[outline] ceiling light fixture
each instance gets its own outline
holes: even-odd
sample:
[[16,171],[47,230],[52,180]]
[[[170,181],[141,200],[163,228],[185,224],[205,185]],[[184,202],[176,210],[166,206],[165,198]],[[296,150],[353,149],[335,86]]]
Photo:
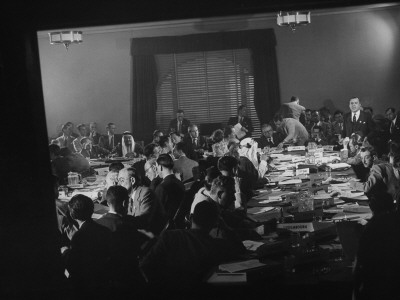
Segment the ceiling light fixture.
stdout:
[[311,12],[282,12],[281,10],[277,16],[277,25],[282,26],[288,26],[291,28],[292,32],[295,32],[296,28],[301,25],[306,25],[310,23],[311,22],[310,13]]
[[47,34],[49,34],[50,44],[63,44],[68,51],[69,44],[78,44],[82,43],[82,31],[61,31],[59,32],[51,32]]

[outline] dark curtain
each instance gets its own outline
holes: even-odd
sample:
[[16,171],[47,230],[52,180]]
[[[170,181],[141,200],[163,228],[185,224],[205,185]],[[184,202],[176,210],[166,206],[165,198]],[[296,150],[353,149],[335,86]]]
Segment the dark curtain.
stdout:
[[150,142],[154,128],[154,124],[156,124],[156,113],[157,105],[156,91],[158,78],[156,64],[154,55],[135,55],[133,58],[133,76],[132,92],[133,96],[132,101],[132,133],[136,140],[140,140],[146,143]]
[[156,102],[157,72],[154,55],[161,54],[226,50],[247,48],[251,50],[253,62],[255,91],[254,101],[257,114],[261,124],[271,121],[273,114],[280,108],[280,96],[275,47],[276,41],[273,29],[264,29],[262,30],[255,30],[217,33],[201,34],[182,36],[147,38],[132,39],[131,46],[131,53],[133,57],[133,96],[132,103],[133,131],[135,138],[142,139],[147,143],[156,123]]

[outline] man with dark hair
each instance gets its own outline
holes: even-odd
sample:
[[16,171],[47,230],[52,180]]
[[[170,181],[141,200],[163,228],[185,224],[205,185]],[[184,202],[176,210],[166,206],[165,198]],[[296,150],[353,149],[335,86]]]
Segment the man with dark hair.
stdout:
[[157,199],[164,209],[170,226],[174,226],[175,220],[175,216],[184,198],[185,190],[184,184],[179,180],[175,177],[173,170],[174,164],[172,159],[169,154],[161,154],[157,159],[157,171],[159,175],[163,180],[156,188],[155,192]]
[[193,124],[191,125],[190,125],[188,130],[188,134],[183,140],[183,141],[185,145],[185,151],[184,151],[188,158],[198,161],[201,157],[202,158],[205,150],[208,150],[208,144],[206,138],[203,136],[199,135],[199,131],[197,125]]
[[292,96],[290,100],[290,102],[284,103],[282,105],[281,111],[284,118],[292,118],[298,121],[300,121],[300,120],[301,115],[304,119],[305,111],[305,107],[300,105],[299,103],[300,101],[298,97],[294,96]]
[[97,158],[104,153],[101,149],[100,147],[96,146],[93,145],[92,140],[88,137],[84,137],[80,140],[81,144],[81,149],[80,153],[83,157],[91,159],[95,159]]
[[281,149],[285,143],[292,143],[296,145],[303,145],[309,139],[309,135],[306,129],[299,121],[292,118],[283,118],[281,114],[276,114],[273,119],[275,125],[285,136],[284,140],[277,147]]
[[322,129],[318,132],[320,133],[320,138],[325,141],[327,141],[331,138],[332,134],[332,132],[331,123],[323,121],[321,118],[321,113],[317,110],[313,110],[311,116],[311,122],[312,124],[309,133],[310,136],[312,132],[316,132],[312,129],[316,126],[320,127]]
[[79,224],[79,230],[73,236],[71,240],[71,244],[69,248],[65,247],[61,250],[66,263],[66,267],[71,279],[75,285],[79,290],[85,290],[89,291],[107,286],[109,276],[107,268],[110,255],[111,235],[110,230],[96,223],[92,220],[92,216],[94,209],[93,201],[89,197],[79,194],[72,197],[68,204],[70,212],[70,216]]
[[90,122],[89,125],[89,138],[91,138],[93,142],[93,145],[97,145],[99,144],[99,140],[101,135],[98,133],[97,128],[97,123],[95,122]]
[[214,267],[223,262],[238,258],[239,255],[246,251],[242,244],[236,241],[225,239],[215,239],[211,237],[209,233],[211,229],[217,225],[219,219],[219,215],[217,207],[215,203],[210,201],[204,201],[195,206],[191,221],[191,229],[185,229],[164,231],[140,264],[141,268],[147,279],[151,284],[161,285],[169,291],[180,291],[185,290],[193,292],[191,289],[199,284],[203,281],[206,274]]
[[[247,137],[251,137],[253,131],[253,127],[251,119],[247,116],[247,106],[245,105],[240,105],[238,108],[238,115],[233,117],[230,117],[228,121],[227,125],[231,125],[234,126],[238,124],[242,125],[240,130],[246,134],[239,139],[243,139]],[[238,131],[236,134],[239,135]]]
[[344,122],[342,134],[342,138],[350,138],[351,134],[357,132],[361,132],[363,136],[367,136],[369,132],[373,131],[374,125],[371,115],[361,110],[361,103],[358,97],[352,97],[349,102],[349,106],[351,111],[344,115]]
[[157,129],[157,131],[156,129],[153,133],[153,138],[152,143],[157,144],[159,144],[160,138],[164,135],[162,131]]
[[182,181],[184,182],[188,180],[189,179],[193,179],[193,168],[197,167],[199,166],[198,162],[195,161],[187,157],[186,158],[185,149],[185,145],[183,142],[179,142],[181,143],[176,144],[173,150],[173,154],[176,159],[174,162],[174,173],[180,173],[182,176]]
[[390,124],[388,129],[389,133],[388,132],[390,141],[400,142],[400,117],[398,120],[398,116],[394,108],[390,107],[391,108],[387,108],[385,112],[386,118],[389,120]]
[[138,228],[153,232],[154,234],[158,234],[165,225],[164,219],[162,218],[161,207],[155,199],[154,193],[147,187],[142,185],[140,179],[135,169],[131,167],[132,168],[125,168],[119,171],[118,176],[118,184],[127,189],[129,197],[126,208],[127,208],[127,214],[135,217],[135,222]]
[[101,136],[99,142],[100,147],[105,149],[108,153],[112,154],[116,154],[118,157],[122,156],[122,146],[121,148],[122,136],[118,134],[115,133],[116,129],[116,125],[114,123],[110,122],[111,123],[108,123],[106,127],[107,135]]
[[190,125],[191,124],[189,120],[184,118],[184,112],[182,109],[178,109],[176,114],[176,118],[171,120],[169,126],[171,132],[175,132],[182,137],[188,132],[188,129]]
[[73,142],[75,138],[71,136],[71,131],[70,127],[66,124],[64,124],[61,129],[62,131],[62,135],[55,140],[60,144],[60,148],[69,148],[73,153],[75,150],[73,144]]
[[200,188],[198,192],[195,194],[194,199],[191,205],[190,213],[193,214],[195,206],[199,203],[208,199],[210,195],[211,186],[214,179],[221,175],[221,173],[216,166],[211,166],[206,170],[206,174],[204,182],[204,187]]
[[174,131],[175,132],[172,132],[168,135],[170,136],[173,143],[175,145],[180,142],[182,141],[182,136],[178,133]]
[[164,153],[171,154],[172,156],[173,146],[172,140],[170,136],[167,135],[165,136],[160,137],[159,144],[161,148],[161,154]]
[[152,164],[149,162],[153,162],[159,155],[161,151],[161,147],[157,144],[153,143],[150,143],[144,147],[144,154],[145,158],[144,160],[140,160],[134,163],[133,166],[136,170],[137,175],[140,177],[141,181],[144,186],[150,186],[152,180],[157,177],[157,175],[154,170],[156,168],[152,168]]
[[332,126],[332,139],[335,134],[336,136],[342,133],[343,129],[343,121],[344,123],[343,116],[343,112],[339,110],[338,110],[334,112]]
[[107,228],[111,231],[111,247],[110,274],[111,278],[124,286],[124,288],[130,287],[134,283],[135,289],[140,288],[140,285],[144,283],[144,279],[140,274],[138,267],[138,257],[141,245],[144,241],[144,236],[137,231],[134,220],[126,216],[129,199],[128,190],[121,186],[112,186],[107,190],[106,197],[109,208],[108,212],[95,222]]

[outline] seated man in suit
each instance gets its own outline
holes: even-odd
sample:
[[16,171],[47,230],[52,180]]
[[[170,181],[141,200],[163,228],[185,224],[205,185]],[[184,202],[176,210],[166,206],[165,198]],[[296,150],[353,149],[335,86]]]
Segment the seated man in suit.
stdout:
[[321,115],[319,111],[317,110],[313,110],[312,112],[311,119],[312,125],[309,132],[310,136],[313,129],[316,126],[320,127],[320,136],[322,140],[327,141],[331,138],[332,134],[331,123],[321,120]]
[[75,138],[71,135],[71,131],[70,127],[66,124],[64,124],[61,129],[62,131],[62,135],[56,139],[56,141],[60,147],[61,148],[68,148],[72,151],[70,152],[75,152],[74,145],[73,147],[73,142]]
[[108,267],[108,263],[111,252],[111,233],[109,229],[103,226],[98,224],[92,220],[92,215],[94,211],[94,203],[90,198],[81,194],[79,194],[72,197],[68,204],[71,217],[79,224],[79,230],[72,236],[70,248],[64,247],[61,250],[65,260],[66,268],[76,288],[80,290],[92,291],[106,286],[109,280]]
[[267,146],[272,147],[276,147],[281,143],[284,138],[284,136],[279,132],[274,132],[272,126],[268,124],[264,124],[261,126],[261,130],[262,134],[258,140],[257,140],[259,148],[263,149]]
[[193,179],[193,168],[197,167],[199,166],[198,162],[186,157],[185,152],[185,146],[183,142],[179,142],[181,143],[176,144],[173,150],[173,154],[176,159],[174,162],[174,173],[180,173],[182,177],[182,181],[184,182],[188,180],[189,179]]
[[97,123],[95,122],[90,122],[89,125],[89,138],[91,138],[94,146],[99,144],[99,140],[101,135],[97,130]]
[[[245,134],[239,138],[239,140],[243,139],[247,137],[251,137],[253,131],[253,127],[251,119],[247,116],[247,106],[245,105],[240,105],[238,108],[238,115],[233,117],[230,117],[228,121],[227,125],[231,125],[234,126],[239,123],[240,123],[241,127],[240,131]],[[237,137],[238,136],[243,135],[238,132],[236,132]]]
[[122,156],[122,149],[121,145],[122,137],[120,134],[115,134],[116,126],[114,123],[108,123],[106,127],[107,135],[103,136],[100,137],[99,143],[100,147],[104,148],[109,154],[113,154],[119,157]]
[[191,220],[191,229],[182,229],[163,232],[140,264],[141,269],[150,283],[163,286],[162,291],[176,292],[184,289],[193,294],[193,288],[202,282],[207,274],[212,268],[225,261],[229,261],[235,259],[246,251],[244,247],[238,240],[219,239],[215,239],[210,236],[210,230],[218,224],[219,216],[218,209],[214,201],[204,201],[196,205]]
[[152,160],[157,159],[161,151],[161,149],[159,145],[154,143],[150,143],[144,147],[143,155],[145,156],[145,159],[141,160],[138,161],[133,164],[133,166],[136,170],[137,173],[141,180],[142,184],[146,186],[150,186],[151,180],[153,180],[155,176],[154,177],[148,172],[151,172],[150,165],[146,164],[149,160]]
[[396,114],[396,112],[394,108],[391,107],[386,110],[385,114],[390,123],[389,128],[389,137],[390,141],[399,142],[400,142],[400,117],[398,120],[398,114]]
[[287,136],[283,140],[278,146],[278,148],[282,148],[285,143],[290,143],[301,146],[305,144],[305,142],[309,139],[309,135],[305,127],[298,121],[292,118],[283,118],[281,114],[276,114],[273,119],[276,127]]
[[135,290],[141,287],[144,283],[144,278],[142,277],[138,267],[138,256],[140,252],[140,246],[147,239],[137,230],[134,220],[126,216],[129,197],[127,189],[121,186],[112,186],[107,190],[106,197],[109,211],[100,218],[96,220],[97,223],[107,228],[111,231],[111,252],[110,265],[111,269],[109,275],[114,282],[121,284],[123,288],[131,288],[133,283],[135,286]]
[[94,159],[99,157],[105,155],[105,154],[104,150],[97,145],[93,145],[93,144],[92,140],[88,137],[85,137],[81,139],[81,146],[82,150],[81,150],[80,154],[86,158]]
[[87,137],[87,133],[86,126],[85,124],[81,124],[77,125],[77,127],[79,136],[73,140],[73,144],[75,152],[80,153],[82,149],[81,140],[85,137]]
[[350,98],[349,105],[351,112],[345,114],[344,117],[343,129],[342,134],[342,138],[350,138],[352,133],[361,132],[361,135],[365,137],[372,131],[374,130],[374,124],[371,115],[362,111],[361,108],[361,103],[358,97]]
[[176,114],[176,118],[170,121],[169,127],[171,132],[175,132],[182,137],[188,132],[188,129],[190,125],[191,124],[189,120],[184,118],[184,112],[182,109],[178,109]]
[[157,159],[157,171],[159,175],[162,179],[162,182],[156,187],[155,192],[157,199],[158,203],[163,207],[167,217],[170,226],[174,226],[175,218],[176,213],[184,198],[185,192],[185,188],[183,183],[175,177],[173,170],[174,165],[172,157],[168,154],[161,154]]
[[159,234],[162,228],[164,228],[166,221],[163,217],[160,204],[157,201],[153,192],[147,187],[142,185],[139,177],[134,168],[124,168],[118,172],[118,184],[127,189],[129,197],[127,204],[127,214],[135,217],[135,221],[137,228],[152,232],[154,234]]
[[204,151],[208,149],[208,146],[206,138],[204,136],[200,136],[199,133],[198,127],[193,124],[189,126],[189,128],[188,135],[184,138],[183,142],[185,143],[185,152],[187,156],[191,159],[196,160],[198,160],[203,157]]

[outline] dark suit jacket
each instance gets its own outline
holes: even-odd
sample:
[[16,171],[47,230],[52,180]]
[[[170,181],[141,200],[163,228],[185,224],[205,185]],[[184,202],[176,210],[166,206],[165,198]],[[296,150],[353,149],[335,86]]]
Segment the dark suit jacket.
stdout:
[[359,132],[361,132],[364,138],[369,132],[371,132],[374,128],[374,123],[370,114],[360,111],[360,115],[359,118],[355,124],[352,123],[352,112],[349,112],[344,115],[344,121],[343,126],[342,137],[350,137],[352,133]]
[[108,268],[111,251],[111,233],[109,229],[90,220],[84,222],[80,229],[74,234],[71,240],[71,247],[62,255],[65,257],[66,267],[73,281],[77,287],[84,288],[91,288],[104,285],[109,280],[107,266]]
[[197,146],[193,146],[192,138],[188,135],[184,137],[183,141],[185,145],[185,153],[188,158],[195,160],[197,160],[203,157],[202,155],[197,152],[201,149],[205,151],[208,150],[208,146],[206,138],[204,136],[200,136],[198,137]]
[[181,130],[182,131],[178,132],[178,122],[177,118],[170,120],[170,122],[169,127],[172,133],[173,132],[177,132],[184,135],[188,133],[188,129],[190,125],[191,124],[189,120],[184,118],[181,125]]
[[282,133],[278,132],[274,132],[272,137],[273,141],[268,141],[266,137],[263,135],[261,135],[261,137],[255,140],[258,142],[258,147],[262,149],[267,146],[273,147],[277,147],[283,140],[284,139],[284,135]]
[[107,213],[95,222],[107,228],[111,231],[111,244],[110,267],[109,274],[113,280],[116,280],[121,283],[128,284],[132,284],[132,280],[135,280],[135,284],[138,284],[137,280],[142,278],[138,269],[138,256],[140,252],[140,248],[145,240],[145,236],[138,232],[133,218],[129,216],[121,216],[117,214]]
[[89,154],[89,151],[85,149],[82,149],[80,153],[82,153],[80,154],[86,158],[95,159],[93,158],[98,158],[98,157],[100,153],[101,152],[97,150],[100,148],[96,147],[92,147],[92,149]]
[[[111,147],[113,146],[109,144],[109,139],[108,135],[104,135],[100,137],[99,142],[99,146],[111,152],[112,150],[117,151],[117,155],[120,156],[122,156],[122,135],[120,134],[114,134],[114,147]],[[117,147],[119,143],[119,145],[121,146]]]
[[390,130],[391,122],[389,125],[389,137],[391,141],[400,142],[400,116],[398,115],[397,114],[397,118],[395,123],[393,127],[392,128],[392,132],[390,132]]
[[[243,121],[239,123],[248,130],[248,131],[244,137],[242,138],[250,137],[254,129],[250,118],[248,117],[243,117]],[[236,117],[230,117],[227,125],[230,125],[235,126],[238,122],[238,116],[234,116]]]
[[162,206],[169,221],[173,221],[175,215],[184,198],[185,192],[185,188],[183,183],[176,178],[174,174],[172,174],[165,177],[161,183],[156,188],[155,192],[157,199]]

